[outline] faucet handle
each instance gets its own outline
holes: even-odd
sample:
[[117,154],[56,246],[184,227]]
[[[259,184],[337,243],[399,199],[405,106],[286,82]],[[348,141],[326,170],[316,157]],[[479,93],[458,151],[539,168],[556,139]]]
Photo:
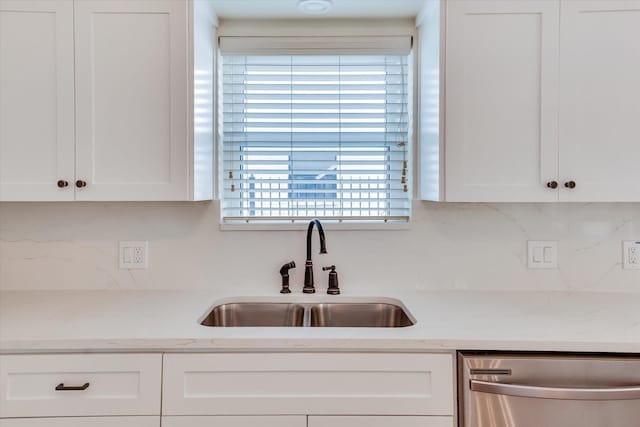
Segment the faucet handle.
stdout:
[[330,265],[332,266],[323,267],[322,270],[324,271],[331,270],[329,273],[328,285],[327,294],[332,295],[336,295],[340,294],[340,291],[338,281],[338,275],[336,271],[336,265]]
[[282,279],[282,288],[280,292],[280,293],[284,294],[288,294],[292,292],[291,291],[289,287],[289,276],[288,272],[290,268],[295,268],[295,263],[296,262],[292,261],[288,263],[287,263],[282,266],[280,270],[280,274]]

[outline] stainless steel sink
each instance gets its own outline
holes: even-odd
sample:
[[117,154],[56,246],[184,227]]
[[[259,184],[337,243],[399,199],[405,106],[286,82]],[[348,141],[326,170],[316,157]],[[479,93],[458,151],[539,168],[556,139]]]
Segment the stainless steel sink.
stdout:
[[287,303],[258,303],[243,302],[239,303],[229,303],[216,306],[200,323],[205,326],[222,327],[297,327],[303,326],[305,307],[299,304]]
[[368,327],[389,328],[404,327],[413,325],[414,323],[402,307],[394,304],[382,303],[319,303],[311,306],[310,309],[311,316],[309,325],[313,327]]
[[288,303],[266,302],[231,302],[215,306],[204,318],[200,323],[205,326],[218,327],[301,327],[305,326],[318,327],[355,327],[388,328],[406,327],[414,324],[413,319],[400,304],[395,304],[388,302],[310,302]]

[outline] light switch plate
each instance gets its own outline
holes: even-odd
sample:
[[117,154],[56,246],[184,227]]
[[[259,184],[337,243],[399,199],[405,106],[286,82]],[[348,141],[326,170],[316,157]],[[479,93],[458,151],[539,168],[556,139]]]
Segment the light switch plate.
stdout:
[[623,241],[623,269],[640,269],[640,241]]
[[554,269],[558,268],[558,248],[557,241],[528,241],[528,269]]
[[148,269],[148,241],[119,241],[119,265],[120,269]]

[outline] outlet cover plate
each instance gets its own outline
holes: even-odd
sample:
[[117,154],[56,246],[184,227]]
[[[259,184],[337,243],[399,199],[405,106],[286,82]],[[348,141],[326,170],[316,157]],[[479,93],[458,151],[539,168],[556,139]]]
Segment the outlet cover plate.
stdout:
[[623,241],[623,269],[640,269],[640,241]]
[[558,269],[558,246],[557,241],[527,241],[528,248],[528,252],[527,256],[529,269]]
[[119,241],[119,265],[120,269],[148,269],[148,241]]

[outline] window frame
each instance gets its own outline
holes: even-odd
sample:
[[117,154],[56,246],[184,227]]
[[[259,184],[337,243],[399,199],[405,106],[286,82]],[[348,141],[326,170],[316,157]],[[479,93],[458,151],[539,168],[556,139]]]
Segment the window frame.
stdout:
[[[412,44],[410,51],[406,54],[408,71],[407,88],[408,92],[407,101],[407,116],[409,124],[407,130],[407,160],[409,165],[407,177],[407,182],[409,189],[407,200],[409,207],[406,221],[367,221],[365,216],[359,219],[337,220],[324,220],[323,224],[326,229],[331,230],[412,230],[413,216],[413,205],[416,201],[416,184],[415,180],[418,175],[415,170],[417,154],[417,134],[416,130],[417,100],[418,93],[417,86],[417,75],[418,67],[415,46],[413,46],[413,33],[409,36]],[[223,151],[223,139],[221,101],[217,101],[217,105],[220,110],[216,110],[214,120],[216,124],[215,139],[215,147],[217,167],[216,180],[216,198],[215,202],[219,217],[220,230],[229,231],[258,231],[303,230],[307,228],[308,218],[293,219],[285,217],[281,220],[271,222],[263,221],[254,222],[249,219],[245,221],[226,221],[223,216],[222,209],[224,192],[222,188],[224,180],[222,175],[224,171],[222,149]],[[222,85],[222,76],[220,70],[216,67],[215,96],[220,96]],[[216,60],[218,64],[222,63],[221,52],[218,47],[216,54]],[[330,53],[323,53],[309,52],[306,56],[315,54],[324,55],[330,55]],[[398,53],[388,53],[393,56]],[[380,53],[370,52],[376,55]]]

